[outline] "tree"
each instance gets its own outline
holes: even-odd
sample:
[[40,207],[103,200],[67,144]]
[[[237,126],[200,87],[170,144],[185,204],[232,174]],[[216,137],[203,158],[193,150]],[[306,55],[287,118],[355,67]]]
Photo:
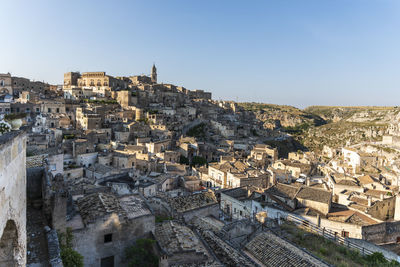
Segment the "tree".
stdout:
[[207,164],[207,160],[204,158],[200,156],[194,156],[192,159],[192,164],[190,165],[195,166],[201,166]]
[[180,155],[180,164],[189,165],[189,159],[182,155]]
[[71,228],[67,228],[65,233],[58,233],[59,238],[59,242],[61,251],[60,254],[64,267],[83,267],[84,265],[83,260],[83,256],[76,251],[72,248],[72,244],[73,236]]
[[154,253],[153,249],[153,245],[155,241],[151,239],[142,238],[144,239],[138,239],[134,245],[126,249],[126,257],[128,261],[128,266],[133,267],[145,266],[150,267],[158,267],[159,260],[158,258]]

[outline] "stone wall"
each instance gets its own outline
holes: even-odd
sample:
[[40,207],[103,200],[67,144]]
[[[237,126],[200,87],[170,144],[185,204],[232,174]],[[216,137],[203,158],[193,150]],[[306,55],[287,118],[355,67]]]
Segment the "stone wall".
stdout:
[[378,224],[368,226],[364,226],[362,230],[363,238],[364,239],[371,242],[378,244],[385,243],[397,242],[398,237],[400,240],[400,221],[395,221],[393,222],[385,222]]
[[25,266],[26,262],[26,171],[26,134],[21,131],[16,131],[3,134],[0,138],[0,238],[0,266]]

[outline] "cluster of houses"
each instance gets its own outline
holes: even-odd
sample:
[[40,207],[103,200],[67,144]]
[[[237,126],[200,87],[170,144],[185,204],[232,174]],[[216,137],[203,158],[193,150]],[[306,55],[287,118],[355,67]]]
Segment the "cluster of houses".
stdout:
[[[59,233],[71,230],[74,237],[72,245],[83,257],[85,266],[127,266],[124,251],[142,237],[156,240],[155,250],[162,266],[267,266],[289,261],[306,266],[325,266],[319,259],[305,256],[301,250],[272,232],[261,231],[258,226],[270,220],[278,221],[289,216],[294,216],[334,232],[343,237],[360,239],[394,250],[400,239],[400,201],[396,160],[373,146],[336,149],[325,147],[321,153],[296,151],[285,154],[265,143],[273,136],[283,137],[267,127],[252,114],[242,109],[235,102],[211,100],[211,93],[157,82],[157,71],[154,65],[150,76],[113,77],[103,72],[65,73],[63,86],[53,86],[7,75],[0,75],[0,117],[11,125],[22,125],[26,140],[27,198],[28,210],[40,210],[42,224]],[[59,253],[53,249],[45,255],[31,252],[39,245],[28,239],[27,265],[32,266],[45,260],[59,262]],[[53,247],[57,236],[37,230],[36,235],[44,234],[45,247]],[[387,148],[396,138],[385,137],[381,145]],[[266,254],[276,249],[283,253]]]

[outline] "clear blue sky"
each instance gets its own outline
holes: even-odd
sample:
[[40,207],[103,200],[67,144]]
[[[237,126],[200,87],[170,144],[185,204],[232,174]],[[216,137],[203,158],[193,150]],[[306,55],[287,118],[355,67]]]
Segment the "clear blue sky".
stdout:
[[189,89],[203,89],[213,92],[213,98],[219,99],[286,104],[302,107],[310,105],[400,105],[400,0],[330,0],[218,1],[163,0],[155,1],[83,1],[0,0],[2,25],[0,47],[0,72],[10,72],[14,75],[61,84],[64,71],[105,71],[112,75],[149,74],[153,62],[157,64],[160,82],[171,83],[184,86]]

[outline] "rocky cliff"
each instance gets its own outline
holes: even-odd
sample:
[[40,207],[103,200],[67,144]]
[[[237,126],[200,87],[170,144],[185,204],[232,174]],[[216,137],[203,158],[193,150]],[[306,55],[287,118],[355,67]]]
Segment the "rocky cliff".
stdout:
[[392,134],[396,135],[400,134],[400,108],[396,107],[338,107],[316,106],[312,106],[303,111],[319,116],[328,122],[328,123],[319,127],[312,127],[302,133],[299,139],[305,146],[312,150],[317,150],[322,149],[323,145],[327,145],[333,147],[340,147],[368,141],[377,141],[381,140],[383,135],[388,134]]

